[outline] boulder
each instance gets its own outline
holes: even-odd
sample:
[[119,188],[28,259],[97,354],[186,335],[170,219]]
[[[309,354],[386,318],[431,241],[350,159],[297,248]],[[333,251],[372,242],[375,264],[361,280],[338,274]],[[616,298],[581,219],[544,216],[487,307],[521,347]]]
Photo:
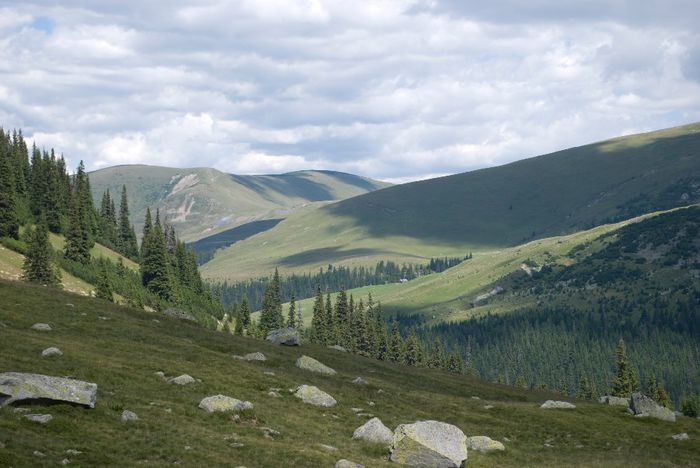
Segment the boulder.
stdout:
[[187,374],[184,374],[177,377],[169,379],[168,381],[170,384],[181,385],[186,385],[194,383],[196,383],[196,380],[191,376]]
[[215,395],[213,396],[205,397],[200,401],[199,408],[200,408],[210,413],[217,412],[239,411],[248,410],[253,408],[253,404],[247,401],[243,401],[230,397],[222,395]]
[[305,370],[326,375],[335,375],[336,371],[333,369],[310,357],[304,355],[298,358],[295,365],[299,368]]
[[94,408],[97,394],[97,384],[71,379],[38,374],[8,372],[0,374],[0,406],[27,400],[46,400],[66,402]]
[[294,395],[305,403],[317,406],[330,407],[336,406],[337,402],[333,397],[314,386],[305,385],[301,385],[296,388]]
[[45,323],[36,323],[31,326],[31,329],[38,331],[51,331],[52,329],[50,325]]
[[393,432],[383,424],[380,419],[374,417],[361,426],[356,429],[353,434],[353,439],[357,439],[366,441],[372,443],[382,444],[387,446],[391,444],[393,439]]
[[411,466],[426,466],[444,468],[459,468],[467,458],[466,437],[462,431],[455,426],[446,423],[435,421],[420,421],[415,423],[399,425],[394,432],[390,458],[391,461]]
[[291,328],[283,328],[269,331],[267,335],[266,340],[274,344],[289,346],[299,346],[301,343],[301,338],[299,333],[297,329]]
[[599,397],[599,403],[614,406],[621,406],[628,407],[630,403],[629,398],[618,397],[606,395]]
[[35,422],[41,424],[46,424],[52,420],[53,416],[49,414],[28,414],[23,417],[31,422]]
[[168,308],[162,313],[171,318],[196,322],[196,319],[188,312],[181,309],[175,308]]
[[358,377],[352,381],[353,384],[358,385],[367,385],[367,381],[361,377]]
[[486,436],[473,436],[468,438],[467,443],[468,449],[476,451],[482,453],[487,453],[497,451],[501,451],[505,450],[505,446],[500,442],[492,439]]
[[243,356],[236,355],[232,356],[236,359],[247,361],[266,361],[266,356],[261,352],[253,352],[255,353],[250,353]]
[[139,419],[138,415],[135,413],[129,410],[124,410],[121,415],[121,421],[124,422],[131,422],[138,421]]
[[345,459],[342,459],[335,463],[335,468],[364,468],[364,465],[359,464]]
[[673,411],[659,405],[651,398],[641,393],[637,392],[632,394],[629,408],[636,417],[650,417],[671,422],[675,422],[676,416]]
[[63,354],[61,350],[59,348],[55,347],[50,347],[45,349],[41,352],[42,356],[43,357],[47,357],[62,356]]
[[672,436],[673,439],[676,440],[688,440],[689,438],[688,434],[686,433],[680,433]]
[[577,407],[569,402],[560,401],[548,400],[539,407],[545,409],[573,409]]

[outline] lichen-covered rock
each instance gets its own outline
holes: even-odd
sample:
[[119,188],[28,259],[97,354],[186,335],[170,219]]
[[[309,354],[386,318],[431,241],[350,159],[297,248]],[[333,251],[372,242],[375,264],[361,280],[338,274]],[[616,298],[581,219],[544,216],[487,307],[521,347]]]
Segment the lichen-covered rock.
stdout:
[[548,400],[539,407],[545,409],[575,409],[576,406],[568,402],[560,401]]
[[650,417],[671,422],[676,422],[676,416],[673,411],[657,404],[654,400],[647,396],[637,392],[632,394],[629,408],[636,417]]
[[500,442],[492,439],[486,436],[473,436],[469,437],[467,443],[468,449],[483,453],[487,453],[497,451],[501,451],[505,450],[505,446]]
[[294,395],[305,403],[317,406],[330,407],[336,406],[337,402],[333,397],[314,386],[305,385],[301,385],[296,388]]
[[345,459],[342,459],[335,463],[335,468],[364,468],[364,465],[359,464]]
[[124,422],[131,422],[138,421],[139,419],[138,415],[136,413],[129,410],[124,410],[121,415],[121,421]]
[[353,434],[353,439],[363,440],[371,443],[375,443],[387,445],[391,445],[393,438],[393,432],[385,426],[380,419],[374,417],[361,426],[356,429]]
[[43,358],[44,357],[49,357],[62,356],[63,354],[61,350],[59,348],[55,347],[51,347],[44,349],[41,354]]
[[628,407],[630,403],[629,398],[618,397],[614,396],[607,395],[599,397],[599,403],[614,406],[621,406]]
[[253,404],[247,401],[243,401],[230,397],[222,395],[216,395],[212,396],[206,397],[200,401],[199,408],[211,413],[216,412],[240,411],[252,409],[253,408]]
[[37,374],[10,372],[0,373],[0,404],[5,405],[24,400],[49,400],[60,401],[87,406],[93,409],[96,402],[97,390],[97,384],[71,379]]
[[23,417],[31,422],[35,422],[41,424],[46,424],[52,420],[53,416],[49,414],[28,414]]
[[187,374],[184,374],[177,377],[173,378],[168,381],[170,384],[181,385],[186,385],[196,383],[196,380],[191,376]]
[[352,381],[353,384],[358,385],[363,385],[361,386],[367,385],[367,381],[361,377],[358,377]]
[[335,375],[336,371],[313,358],[304,355],[298,358],[295,365],[299,368],[305,370],[326,375]]
[[250,353],[242,356],[236,355],[232,356],[236,359],[247,361],[266,361],[266,356],[261,352],[253,352],[255,353]]
[[36,323],[31,326],[31,329],[38,331],[51,331],[52,329],[50,325],[45,323]]
[[466,437],[462,431],[455,426],[446,423],[435,421],[420,421],[415,423],[399,425],[394,432],[390,460],[395,462],[411,466],[426,466],[440,468],[459,468],[467,457]]
[[269,331],[267,335],[266,340],[274,344],[289,346],[299,346],[301,343],[301,338],[299,333],[297,329],[291,328],[283,328]]

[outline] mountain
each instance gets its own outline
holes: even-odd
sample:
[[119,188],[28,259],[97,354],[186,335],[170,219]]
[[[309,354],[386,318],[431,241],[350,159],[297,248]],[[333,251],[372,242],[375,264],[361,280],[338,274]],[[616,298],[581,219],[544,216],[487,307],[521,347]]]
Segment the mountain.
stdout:
[[[0,408],[0,466],[27,466],[69,464],[88,466],[180,465],[187,466],[333,466],[342,457],[372,467],[392,467],[386,448],[351,439],[354,429],[367,421],[369,411],[393,430],[399,424],[423,420],[438,420],[457,425],[467,436],[486,435],[505,443],[505,452],[486,454],[469,449],[467,466],[692,466],[700,457],[700,447],[693,439],[700,429],[700,421],[682,416],[674,423],[629,416],[623,408],[572,399],[577,408],[572,410],[543,410],[538,407],[545,399],[562,399],[562,395],[541,391],[527,391],[432,369],[406,367],[352,355],[312,344],[289,348],[209,330],[191,323],[28,284],[0,281],[0,315],[4,347],[13,351],[0,353],[0,368],[5,372],[24,372],[70,377],[98,384],[97,400],[93,410],[68,404],[49,405],[42,400]],[[252,402],[253,408],[234,416],[230,413],[211,414],[197,408],[202,397],[221,394]],[[334,396],[339,403],[331,409],[306,405],[286,391],[301,384],[314,385]],[[302,353],[314,357],[339,372],[333,377],[303,371],[293,364]],[[170,384],[157,376],[157,371],[171,377],[189,373],[197,382],[183,386]],[[264,352],[267,362],[245,362],[231,357],[257,351]],[[50,414],[54,418],[45,425],[29,422],[22,408],[36,414]],[[57,357],[40,357],[43,348],[57,346],[64,354]],[[140,420],[127,423],[119,420],[124,409],[135,412]],[[38,332],[29,327],[38,322],[51,324],[51,332]],[[670,435],[687,432],[692,440],[673,441]],[[359,375],[369,382],[365,387],[348,383]],[[270,388],[278,388],[279,398],[269,396]]]
[[127,188],[132,218],[135,222],[136,230],[140,234],[146,208],[160,209],[169,223],[173,224],[182,239],[188,241],[197,240],[254,221],[287,217],[292,212],[310,203],[334,201],[354,196],[385,187],[389,184],[349,174],[330,171],[302,171],[276,175],[231,175],[209,168],[182,169],[140,165],[126,165],[107,168],[90,173],[90,180],[94,198],[98,204],[103,192],[108,189],[118,204],[123,184]]
[[203,274],[210,278],[235,280],[268,274],[278,265],[282,273],[313,271],[328,264],[369,265],[381,260],[415,263],[425,262],[428,257],[461,256],[470,251],[484,251],[517,245],[534,239],[575,232],[605,223],[627,219],[643,213],[691,204],[700,200],[700,122],[685,126],[618,138],[519,161],[502,166],[391,187],[290,216],[272,229],[240,242],[217,254],[203,269]]

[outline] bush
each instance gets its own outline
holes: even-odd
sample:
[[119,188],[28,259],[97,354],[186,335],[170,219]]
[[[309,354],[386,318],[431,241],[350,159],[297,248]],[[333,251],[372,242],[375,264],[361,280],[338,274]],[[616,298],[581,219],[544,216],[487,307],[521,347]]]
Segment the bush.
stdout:
[[681,406],[681,410],[684,415],[690,417],[696,417],[700,416],[700,398],[697,394],[693,394],[684,399]]

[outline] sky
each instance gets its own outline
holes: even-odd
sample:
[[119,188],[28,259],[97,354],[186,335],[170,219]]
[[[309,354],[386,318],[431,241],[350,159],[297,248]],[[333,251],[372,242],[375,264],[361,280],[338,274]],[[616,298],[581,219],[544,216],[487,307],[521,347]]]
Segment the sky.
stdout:
[[700,121],[700,4],[695,0],[588,0],[470,1],[448,0],[211,0],[118,0],[0,1],[0,127],[22,128],[29,141],[64,154],[73,168],[82,158],[89,170],[115,165],[140,163],[178,167],[211,167],[239,174],[274,173],[306,169],[339,170],[397,183],[488,167],[612,137]]

